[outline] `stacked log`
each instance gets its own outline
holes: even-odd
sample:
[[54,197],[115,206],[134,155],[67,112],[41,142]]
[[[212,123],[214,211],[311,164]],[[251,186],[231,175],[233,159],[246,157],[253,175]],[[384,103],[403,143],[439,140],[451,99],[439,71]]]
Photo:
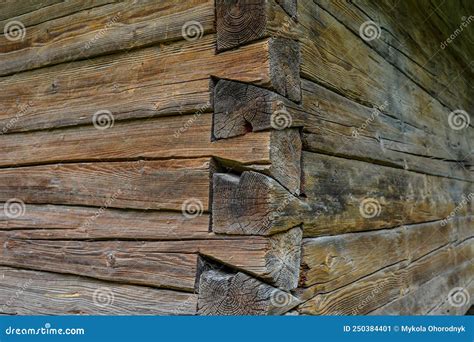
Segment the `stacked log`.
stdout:
[[[5,209],[0,211],[0,314],[219,315],[464,314],[474,302],[474,245],[473,128],[467,110],[474,108],[471,81],[474,71],[472,47],[465,43],[444,51],[435,61],[419,50],[435,53],[432,44],[450,32],[438,15],[429,20],[439,31],[414,23],[423,17],[432,4],[398,4],[400,13],[410,11],[413,15],[396,22],[390,2],[353,4],[341,1],[254,0],[130,1],[59,2],[55,1],[2,5],[0,45],[0,129],[0,201]],[[363,28],[375,24],[376,37],[366,37]],[[461,13],[464,7],[452,3],[445,6],[452,13]],[[12,22],[21,27],[9,32]]]

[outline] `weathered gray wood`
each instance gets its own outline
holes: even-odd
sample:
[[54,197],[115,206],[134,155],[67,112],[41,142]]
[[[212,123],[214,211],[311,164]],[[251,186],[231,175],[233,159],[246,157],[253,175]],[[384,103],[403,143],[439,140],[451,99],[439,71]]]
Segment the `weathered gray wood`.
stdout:
[[309,239],[304,239],[302,247],[302,267],[300,286],[307,287],[317,284],[325,291],[340,287],[386,267],[404,261],[416,260],[436,249],[448,244],[455,239],[455,226],[450,222],[444,227],[439,220],[435,222],[419,224],[392,229],[372,232],[353,233]]
[[304,114],[297,111],[300,107],[283,96],[267,89],[258,87],[248,84],[226,80],[219,80],[214,89],[214,97],[213,136],[217,139],[223,139],[245,134],[251,131],[255,132],[264,130],[273,129],[282,130],[291,127],[303,126],[304,122],[302,116]]
[[297,17],[297,0],[276,0],[276,1],[292,18],[296,19]]
[[[303,80],[302,85],[303,97],[302,101],[304,112],[308,114],[303,117],[299,111],[290,111],[294,121],[304,121],[303,148],[310,151],[340,155],[345,157],[366,160],[372,162],[424,173],[471,181],[473,178],[465,165],[470,159],[467,150],[459,157],[451,152],[443,134],[433,134],[430,130],[432,126],[420,127],[392,117],[377,108],[373,108],[358,103],[307,80]],[[463,131],[460,135],[470,136],[468,131]]]
[[472,150],[472,140],[467,140],[465,135],[449,127],[448,116],[451,110],[434,98],[427,92],[399,71],[381,56],[373,51],[366,43],[314,2],[309,2],[298,8],[299,34],[301,45],[301,67],[302,77],[310,79],[338,92],[360,103],[375,107],[383,107],[384,112],[402,121],[417,127],[422,127],[431,133],[442,138],[447,149],[454,160],[463,160],[468,152]]
[[296,298],[289,293],[277,289],[250,277],[243,273],[232,274],[217,270],[210,270],[202,273],[201,276],[199,289],[198,310],[198,315],[277,315],[286,312],[295,306],[300,302]]
[[[176,2],[171,0],[151,1],[99,1],[61,2],[14,18],[25,26],[24,39],[11,41],[0,34],[0,75],[6,75],[44,66],[78,60],[154,44],[183,39],[197,40],[205,34],[214,32],[214,2],[209,0],[199,0]],[[1,32],[11,18],[0,21]]]
[[474,204],[468,200],[464,205],[464,198],[473,191],[473,184],[466,182],[412,172],[364,162],[307,152],[303,152],[303,191],[307,197],[307,202],[311,207],[310,211],[301,212],[300,216],[304,224],[304,236],[316,236],[370,230],[444,219],[454,212],[458,216],[474,212]]
[[[465,54],[470,50],[468,22],[470,1],[431,3],[427,1],[398,3],[395,7],[391,1],[358,1],[354,3],[343,1],[337,1],[317,0],[318,4],[340,21],[355,34],[359,35],[361,25],[370,20],[380,28],[380,37],[364,41],[401,71],[442,102],[447,104],[453,110],[457,108],[472,108],[474,104],[469,95],[469,80],[470,70],[464,66],[469,63],[470,59]],[[446,40],[457,30],[463,35],[454,43],[446,44]],[[416,22],[423,22],[423,25],[412,25]],[[436,58],[436,63],[431,62]],[[463,21],[466,27],[462,26]]]
[[197,294],[188,293],[101,281],[76,276],[45,272],[41,272],[0,266],[0,314],[17,315],[195,315],[197,310]]
[[26,240],[10,238],[2,233],[1,240],[1,254],[0,265],[69,274],[80,275],[100,279],[126,283],[193,291],[196,278],[198,254],[162,252],[152,248],[148,248],[144,242],[99,242],[65,241]]
[[[471,304],[470,296],[473,292],[468,292],[470,286],[466,286],[469,282],[469,277],[472,277],[474,273],[474,265],[469,261],[451,270],[440,274],[432,278],[413,291],[371,312],[370,315],[425,315],[429,313],[441,314],[440,306],[444,306],[448,310],[443,314],[453,314],[453,310],[457,310],[464,306],[464,312]],[[448,302],[449,295],[455,287],[463,289],[457,296],[459,297],[455,307]]]
[[248,171],[239,176],[231,174],[215,173],[213,177],[212,229],[215,233],[257,235],[268,235],[287,230],[302,223],[299,213],[303,210],[309,210],[306,204],[297,197],[288,192],[285,188],[273,179],[260,173]]
[[[302,104],[297,104],[270,90],[243,83],[226,80],[219,80],[214,89],[213,137],[217,139],[227,138],[257,131],[272,129],[284,129],[290,127],[303,127],[303,149],[315,152],[320,152],[368,161],[389,166],[457,179],[472,181],[472,176],[465,165],[467,159],[465,154],[463,160],[455,161],[448,149],[445,141],[439,136],[394,118],[378,110],[360,104],[307,80],[302,79]],[[446,145],[446,149],[438,148]]]
[[[303,303],[297,308],[300,314],[349,315],[358,315],[367,314],[371,312],[375,314],[385,314],[384,305],[397,300],[405,295],[418,288],[432,279],[441,279],[436,277],[441,275],[448,269],[457,270],[459,275],[463,270],[462,263],[471,263],[472,254],[459,263],[455,258],[460,249],[465,249],[468,245],[458,246],[451,244],[446,247],[435,251],[409,264],[405,260],[392,266],[384,268],[357,281],[332,291],[320,293]],[[424,306],[424,298],[414,300],[413,306],[420,306],[421,311],[428,311],[429,307]],[[402,311],[395,314],[416,314],[417,310],[410,312]],[[300,295],[305,298],[309,293]]]

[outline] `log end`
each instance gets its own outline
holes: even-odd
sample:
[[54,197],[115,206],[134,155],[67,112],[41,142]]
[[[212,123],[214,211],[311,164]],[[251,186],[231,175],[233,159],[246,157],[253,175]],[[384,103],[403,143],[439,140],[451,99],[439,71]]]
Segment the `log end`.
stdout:
[[263,38],[266,33],[267,13],[265,1],[255,0],[251,1],[231,0],[216,0],[215,6],[216,10],[217,51],[222,51],[234,48],[247,43],[253,41]]
[[301,224],[300,215],[308,210],[308,205],[292,194],[275,180],[263,174],[251,171],[244,171],[241,176],[222,173],[215,173],[213,179],[212,230],[216,233],[252,235],[270,235],[287,230]]
[[301,302],[291,294],[278,289],[266,284],[243,273],[232,274],[216,270],[211,270],[201,274],[198,302],[198,315],[277,315],[285,313],[298,305]]

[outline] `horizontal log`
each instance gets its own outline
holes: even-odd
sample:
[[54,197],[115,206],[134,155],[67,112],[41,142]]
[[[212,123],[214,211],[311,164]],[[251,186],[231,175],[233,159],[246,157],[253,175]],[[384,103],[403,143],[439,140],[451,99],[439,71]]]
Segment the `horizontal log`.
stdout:
[[[467,258],[457,264],[456,255],[459,249],[464,249],[467,245],[461,246],[451,244],[443,248],[434,251],[409,264],[404,261],[385,268],[338,289],[325,293],[318,294],[302,304],[297,309],[300,314],[325,315],[361,315],[371,313],[383,313],[375,310],[393,301],[397,300],[427,282],[444,273],[446,269],[454,269],[460,265],[469,262]],[[413,305],[422,305],[423,301],[417,298]]]
[[190,210],[190,215],[185,215],[181,212],[161,211],[125,210],[115,209],[104,206],[100,208],[58,205],[24,204],[21,217],[7,216],[8,211],[0,210],[0,230],[5,230],[11,232],[12,236],[25,239],[59,240],[72,239],[126,239],[149,240],[204,239],[209,238],[209,229],[210,219],[209,214],[197,211],[193,214]]
[[195,115],[172,116],[145,120],[138,120],[115,123],[113,127],[106,130],[97,129],[93,126],[83,126],[71,128],[13,134],[0,135],[0,143],[4,148],[0,153],[0,166],[24,165],[42,163],[81,161],[88,160],[92,161],[115,160],[137,158],[184,158],[206,156],[238,161],[244,164],[264,164],[270,162],[269,152],[271,143],[269,133],[255,134],[226,141],[211,142],[210,132],[212,128],[212,115],[208,113],[199,113]]
[[200,112],[194,115],[173,116],[142,120],[118,122],[105,131],[91,126],[84,126],[33,132],[0,135],[0,144],[4,147],[0,152],[0,166],[11,166],[66,162],[103,161],[110,160],[114,161],[136,159],[165,158],[214,157],[232,169],[250,169],[257,170],[273,177],[295,193],[299,192],[301,173],[300,166],[301,146],[300,136],[297,130],[291,130],[257,133],[225,140],[211,141],[212,117],[210,113]]
[[[70,273],[111,280],[112,276],[127,282],[157,286],[181,288],[190,290],[195,277],[196,267],[193,263],[197,254],[208,257],[232,268],[245,271],[277,287],[287,290],[295,289],[298,285],[302,233],[300,228],[295,228],[289,231],[268,237],[227,237],[208,233],[207,239],[175,241],[184,237],[173,235],[175,240],[161,241],[72,241],[57,240],[60,236],[61,230],[50,229],[48,241],[44,235],[38,240],[34,230],[0,232],[2,240],[4,258],[0,263],[9,266],[25,267],[42,270]],[[172,280],[171,275],[184,270],[185,279]],[[155,276],[149,279],[142,277],[147,272],[154,272]],[[86,265],[93,265],[92,270],[87,270]],[[97,273],[101,269],[105,274]],[[144,261],[136,258],[145,257]],[[165,265],[159,265],[160,260]]]
[[239,176],[233,174],[217,173],[213,175],[212,229],[215,233],[255,235],[268,235],[287,230],[302,223],[299,213],[304,209],[309,210],[306,204],[287,190],[274,179],[259,173],[248,171]]
[[45,272],[41,272],[7,267],[0,267],[0,276],[2,280],[0,284],[0,314],[15,315],[195,315],[197,310],[197,295],[195,294],[153,288],[100,281],[76,276]]
[[29,204],[56,204],[79,205],[113,208],[119,208],[167,210],[178,210],[194,208],[200,212],[209,210],[209,201],[210,179],[213,166],[209,158],[200,158],[196,159],[180,159],[157,161],[113,162],[91,163],[63,164],[0,169],[0,177],[2,181],[0,188],[0,202],[6,202],[11,199],[18,199]]
[[468,292],[468,298],[465,294],[468,289],[469,277],[474,277],[474,265],[469,261],[437,276],[432,278],[415,290],[410,292],[404,296],[396,299],[389,303],[371,312],[370,315],[426,315],[432,312],[441,313],[438,308],[445,305],[450,311],[443,313],[453,315],[452,309],[456,310],[457,307],[446,303],[452,290],[457,287],[465,290],[458,295],[459,297],[459,307],[465,307],[464,311],[471,306],[471,302],[469,297],[472,292]]
[[452,110],[445,106],[389,63],[381,56],[373,51],[366,43],[333,17],[326,11],[315,3],[310,3],[298,8],[299,35],[301,43],[301,76],[319,83],[345,96],[370,107],[379,108],[384,112],[401,121],[416,127],[423,128],[427,133],[443,138],[447,151],[452,155],[451,160],[464,160],[465,156],[471,151],[474,131],[470,128],[464,129],[462,134],[457,130],[450,128],[448,116]]
[[[113,1],[85,1],[74,3],[63,2],[27,13],[15,18],[25,26],[24,36],[23,40],[8,40],[4,35],[0,35],[0,75],[6,75],[44,66],[77,60],[168,41],[183,39],[195,40],[208,33],[214,32],[214,2],[209,0],[196,0],[177,3],[171,0],[157,1],[129,1],[114,2]],[[4,20],[0,25],[1,31],[9,20]]]
[[300,302],[295,297],[288,293],[272,287],[253,278],[243,273],[232,274],[217,270],[209,270],[202,273],[200,279],[198,305],[198,315],[276,315],[281,314],[295,307]]
[[448,144],[441,134],[435,135],[426,130],[386,114],[382,111],[358,103],[305,79],[302,83],[303,103],[303,111],[308,114],[303,117],[299,111],[290,111],[294,121],[304,121],[303,143],[303,149],[315,152],[321,152],[383,164],[424,173],[465,180],[472,181],[472,176],[465,166],[467,152],[458,159],[450,152]]
[[311,206],[311,210],[303,212],[299,215],[304,223],[304,235],[308,237],[385,228],[414,223],[441,220],[454,213],[458,216],[474,212],[473,202],[466,199],[473,190],[472,183],[438,177],[352,160],[308,152],[303,152],[303,191],[307,197],[307,204]]
[[[273,129],[282,129],[290,127],[303,127],[302,141],[304,150],[324,153],[363,160],[413,171],[463,180],[472,181],[472,176],[465,166],[465,160],[452,160],[453,156],[448,150],[444,140],[419,128],[403,122],[375,109],[362,105],[308,80],[302,79],[302,104],[297,104],[268,89],[229,80],[219,80],[214,89],[214,98],[213,135],[217,140],[259,131]],[[446,149],[440,149],[439,146],[446,146]]]
[[215,55],[215,35],[209,34],[196,41],[181,41],[166,45],[135,50],[129,52],[43,68],[0,79],[0,85],[5,91],[0,94],[0,101],[5,104],[0,114],[0,126],[4,133],[42,129],[92,123],[95,113],[105,110],[111,122],[125,119],[175,115],[186,113],[193,113],[212,110],[209,106],[211,102],[210,77],[231,79],[256,84],[286,94],[286,79],[298,79],[293,84],[299,84],[298,68],[288,66],[285,60],[275,61],[279,55],[292,52],[284,49],[281,53],[282,45],[277,38],[271,38],[241,48]]
[[[381,1],[375,4],[368,1],[360,2],[356,5],[343,1],[318,0],[317,3],[348,28],[356,35],[360,34],[361,25],[369,21],[373,22],[374,34],[378,29],[381,35],[376,39],[368,39],[364,42],[375,50],[389,62],[432,95],[447,105],[453,110],[457,108],[472,108],[474,103],[468,94],[468,80],[463,72],[454,75],[454,71],[464,69],[463,59],[469,59],[454,53],[453,49],[464,46],[458,50],[468,51],[468,39],[463,39],[449,49],[439,46],[454,32],[445,23],[450,21],[457,28],[460,24],[456,13],[464,13],[465,9],[460,9],[461,3],[454,2],[450,4],[442,3],[433,8],[429,2],[401,3],[395,7],[390,1]],[[413,27],[413,22],[424,21],[426,25]],[[455,11],[447,11],[447,7],[457,7]],[[438,63],[430,63],[434,55]],[[438,15],[426,16],[433,11]],[[410,39],[414,35],[417,39]]]
[[134,242],[98,242],[27,240],[11,238],[3,233],[0,238],[2,247],[0,265],[5,266],[85,276],[92,278],[127,283],[182,290],[191,292],[194,290],[198,259],[198,254],[161,252],[146,247],[146,243]]
[[[217,50],[222,51],[241,46],[250,42],[273,36],[295,38],[294,29],[295,23],[290,16],[295,14],[296,6],[287,1],[263,0],[250,1],[222,0],[216,0],[216,20],[217,42]],[[290,11],[295,13],[289,14],[284,11]]]
[[[306,287],[319,284],[320,289],[326,291],[340,287],[386,267],[404,261],[416,260],[434,250],[450,243],[455,240],[455,226],[450,222],[444,226],[439,221],[372,232],[353,233],[309,239],[304,239],[302,247],[302,259],[300,285]],[[466,220],[463,224],[469,224]]]
[[[0,20],[8,19],[22,15],[31,12],[39,10],[44,6],[51,6],[61,2],[61,0],[45,0],[41,2],[35,2],[31,1],[23,2],[19,3],[18,6],[7,6],[3,4],[1,13],[0,14]],[[2,31],[3,33],[3,28]]]

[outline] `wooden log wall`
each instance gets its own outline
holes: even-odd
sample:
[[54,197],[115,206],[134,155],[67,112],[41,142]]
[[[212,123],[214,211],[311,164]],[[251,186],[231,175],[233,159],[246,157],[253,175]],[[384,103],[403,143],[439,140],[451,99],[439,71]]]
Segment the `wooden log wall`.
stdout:
[[104,0],[63,2],[42,0],[0,5],[0,203],[0,314],[219,315],[464,314],[474,302],[474,86],[474,31],[466,29],[474,19],[474,8],[469,1],[440,2],[259,0],[125,1]]

